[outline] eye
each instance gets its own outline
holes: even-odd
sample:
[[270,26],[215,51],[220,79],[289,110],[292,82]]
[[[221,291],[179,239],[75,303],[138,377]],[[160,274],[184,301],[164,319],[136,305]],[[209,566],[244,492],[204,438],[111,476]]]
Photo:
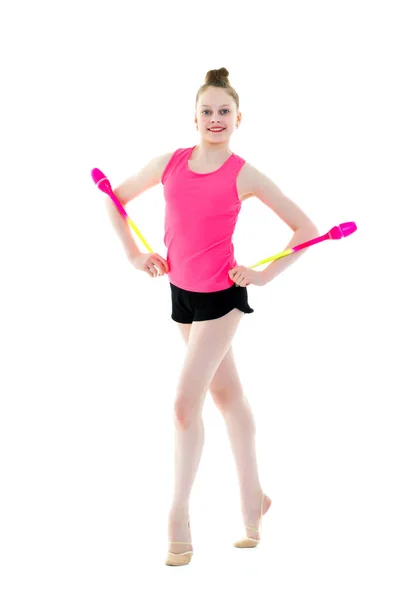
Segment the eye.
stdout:
[[[209,112],[210,112],[209,109],[206,109],[202,111],[202,113]],[[222,109],[222,113],[223,111],[230,112],[229,109]]]

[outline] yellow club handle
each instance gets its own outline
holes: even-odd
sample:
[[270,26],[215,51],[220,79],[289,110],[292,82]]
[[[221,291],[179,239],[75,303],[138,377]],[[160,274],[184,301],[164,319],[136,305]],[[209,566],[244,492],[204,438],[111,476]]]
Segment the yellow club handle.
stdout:
[[253,268],[262,264],[264,264],[268,262],[273,261],[286,256],[294,252],[293,251],[292,249],[288,249],[271,257],[265,259],[255,264],[248,268]]
[[150,253],[154,253],[152,249],[146,241],[129,216],[129,215],[126,217],[128,222],[137,235],[141,240]]

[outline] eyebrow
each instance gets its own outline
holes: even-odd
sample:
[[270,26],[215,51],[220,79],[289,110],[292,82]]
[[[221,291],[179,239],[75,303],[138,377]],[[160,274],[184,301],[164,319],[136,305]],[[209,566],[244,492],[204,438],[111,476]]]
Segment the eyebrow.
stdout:
[[[210,105],[206,105],[205,104],[201,105],[201,107],[210,107]],[[230,104],[224,104],[220,106],[220,108],[224,106],[230,106]]]

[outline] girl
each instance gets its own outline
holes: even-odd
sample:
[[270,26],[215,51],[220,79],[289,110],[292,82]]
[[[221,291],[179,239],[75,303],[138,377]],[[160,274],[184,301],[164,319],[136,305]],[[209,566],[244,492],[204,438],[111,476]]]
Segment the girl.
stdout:
[[172,309],[171,319],[175,320],[188,347],[176,392],[174,407],[175,439],[175,472],[174,493],[169,515],[169,546],[165,565],[181,565],[189,563],[193,554],[189,515],[189,499],[204,444],[203,405],[207,389],[224,418],[237,469],[246,537],[233,544],[240,548],[257,547],[262,517],[271,506],[271,499],[263,492],[258,473],[255,446],[255,422],[239,377],[232,350],[232,341],[243,315],[254,312],[248,303],[246,287],[250,284],[263,286],[296,260],[305,250],[293,254],[272,263],[263,271],[255,271],[235,263],[232,238],[242,202],[253,195],[274,211],[295,233],[286,248],[290,248],[319,234],[309,217],[262,173],[229,149],[230,138],[241,122],[238,93],[230,86],[227,69],[210,70],[196,96],[195,123],[201,140],[195,147],[179,149],[154,159],[137,174],[120,185],[114,192],[123,205],[156,184],[163,183],[166,203],[164,243],[168,249],[167,260],[155,253],[141,253],[131,236],[128,223],[121,218],[113,203],[106,202],[114,226],[120,235],[128,255],[134,266],[154,277],[168,273],[171,291]]

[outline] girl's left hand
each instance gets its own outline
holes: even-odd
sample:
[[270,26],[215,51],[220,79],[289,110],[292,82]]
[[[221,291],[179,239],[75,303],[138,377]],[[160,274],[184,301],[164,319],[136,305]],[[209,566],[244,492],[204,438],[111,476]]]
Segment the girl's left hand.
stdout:
[[258,286],[264,286],[266,283],[265,274],[262,272],[255,271],[244,266],[237,265],[232,269],[228,273],[231,280],[241,287],[245,287],[251,284]]

